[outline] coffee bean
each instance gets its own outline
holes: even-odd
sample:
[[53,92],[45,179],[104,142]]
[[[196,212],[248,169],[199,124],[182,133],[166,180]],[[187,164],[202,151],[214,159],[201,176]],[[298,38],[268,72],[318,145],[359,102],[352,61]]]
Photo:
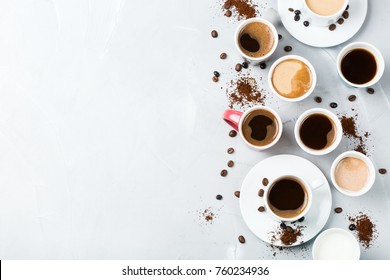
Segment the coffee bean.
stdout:
[[342,15],[344,17],[342,18],[348,19],[349,17],[349,13],[346,9],[346,11],[344,11]]
[[335,213],[339,214],[340,213],[344,210],[340,207],[338,207],[334,209]]
[[238,238],[239,242],[243,244],[247,241],[245,239],[241,234]]
[[375,92],[374,88],[367,88],[366,92],[367,90],[367,93],[372,94],[376,93]]
[[229,136],[231,137],[235,137],[237,135],[237,131],[236,130],[232,130],[229,132]]
[[322,102],[322,98],[318,96],[317,96],[314,98],[315,102],[320,103]]
[[227,58],[227,54],[225,53],[221,53],[220,55],[220,59],[226,59]]
[[286,227],[287,227],[285,223],[282,222],[280,225],[281,230],[282,229],[286,229]]
[[258,209],[259,212],[264,212],[265,211],[265,207],[264,206],[260,206]]
[[228,160],[227,166],[231,168],[232,167],[234,166],[234,163],[231,159],[229,162]]
[[329,25],[328,29],[331,31],[334,31],[336,29],[336,25],[334,24],[330,24],[332,25]]
[[218,36],[218,32],[216,30],[212,30],[211,33],[211,35],[213,38],[217,38]]
[[383,168],[382,168],[378,170],[379,173],[383,175],[387,173],[387,170]]
[[242,70],[242,65],[238,63],[237,65],[236,63],[235,70],[238,72]]
[[297,13],[294,17],[295,22],[296,21],[299,21],[300,19],[299,13],[298,15]]
[[249,67],[249,66],[247,62],[243,62],[242,65],[243,68],[246,69]]
[[240,191],[235,191],[234,194],[238,199],[240,196]]
[[215,71],[213,72],[214,76],[219,77],[220,77],[220,73],[217,71]]
[[228,10],[223,14],[227,17],[231,17],[232,13],[230,10]]
[[334,102],[332,102],[331,104],[330,102],[330,107],[333,108],[333,109],[338,107],[338,104]]
[[294,9],[293,8],[289,8],[287,9],[291,12],[294,12]]
[[291,226],[287,226],[286,229],[287,232],[291,232],[290,233],[294,231]]
[[278,34],[278,40],[281,40],[283,37],[281,34]]
[[234,153],[234,148],[230,147],[229,149],[228,147],[227,153],[230,154]]
[[300,10],[296,10],[293,12],[297,15],[301,14],[301,11]]
[[266,178],[263,178],[262,183],[264,186],[267,186],[269,182],[270,181]]
[[228,2],[225,2],[223,6],[225,9],[229,9],[231,6],[232,5]]
[[219,80],[220,79],[216,76],[213,76],[212,79],[214,82],[218,82]]
[[288,52],[292,51],[292,47],[290,46],[285,46],[284,49],[284,51]]
[[298,221],[299,222],[303,222],[305,219],[305,217],[301,217]]
[[216,197],[217,200],[222,200],[223,199],[222,195],[218,194]]
[[350,95],[348,98],[348,100],[352,102],[356,100],[356,95]]
[[220,173],[220,174],[222,177],[226,177],[228,173],[227,170],[223,169]]
[[266,63],[262,62],[261,64],[260,62],[260,67],[261,69],[265,69],[266,67]]
[[258,195],[259,197],[263,197],[264,195],[264,191],[265,190],[261,189],[258,191]]
[[349,8],[349,3],[346,8],[347,11]]
[[304,21],[303,23],[305,27],[308,27],[310,23],[308,21]]
[[342,24],[344,23],[344,19],[343,18],[339,18],[337,21],[337,23],[341,25]]
[[349,226],[349,230],[354,231],[356,228],[357,227],[353,224],[350,224]]

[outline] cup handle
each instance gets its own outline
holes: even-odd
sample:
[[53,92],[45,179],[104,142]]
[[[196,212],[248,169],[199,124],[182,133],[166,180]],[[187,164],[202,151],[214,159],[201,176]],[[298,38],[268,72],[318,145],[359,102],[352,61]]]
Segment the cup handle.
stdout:
[[317,180],[310,183],[310,186],[312,190],[315,190],[324,185],[324,181],[320,179]]
[[224,112],[223,117],[224,121],[228,123],[231,126],[237,131],[239,131],[239,126],[238,128],[239,122],[243,113],[239,111],[229,109]]
[[277,26],[281,21],[280,17],[278,13],[275,9],[271,8],[270,8],[263,14],[263,18],[267,20],[273,24],[275,26]]

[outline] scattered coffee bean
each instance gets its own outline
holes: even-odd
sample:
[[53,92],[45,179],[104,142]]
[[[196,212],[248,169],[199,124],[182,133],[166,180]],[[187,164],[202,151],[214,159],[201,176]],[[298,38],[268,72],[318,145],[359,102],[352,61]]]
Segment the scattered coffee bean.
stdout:
[[258,209],[259,212],[264,212],[265,211],[265,207],[264,206],[260,206]]
[[308,21],[304,21],[303,23],[305,27],[308,27],[310,23]]
[[227,170],[223,169],[220,173],[220,174],[222,177],[226,177],[228,173]]
[[236,130],[232,130],[229,132],[229,136],[231,137],[235,137],[237,135],[237,131]]
[[212,79],[214,82],[218,82],[219,80],[220,79],[216,76],[213,76]]
[[315,102],[320,103],[322,102],[322,98],[318,96],[317,96],[314,98]]
[[357,227],[353,224],[350,224],[349,226],[349,230],[354,231],[356,228]]
[[294,9],[293,8],[289,8],[287,9],[291,12],[294,12]]
[[258,195],[259,197],[263,197],[264,195],[264,191],[265,190],[261,189],[258,191]]
[[234,194],[238,199],[240,196],[240,191],[235,191]]
[[234,166],[234,163],[231,159],[229,162],[228,160],[227,166],[231,168],[232,167]]
[[383,175],[387,173],[387,170],[383,168],[382,168],[378,170],[379,173]]
[[332,102],[331,104],[330,102],[330,107],[333,108],[333,109],[338,107],[338,104],[334,102]]
[[242,70],[242,66],[239,62],[237,65],[236,63],[235,70],[238,72]]
[[223,14],[227,17],[231,17],[232,13],[230,10],[228,10]]
[[349,3],[346,8],[347,11],[349,8]]
[[283,37],[281,34],[278,34],[278,40],[281,40]]
[[218,32],[216,30],[212,30],[211,33],[211,35],[213,38],[217,38],[218,36]]
[[247,62],[243,62],[242,65],[243,68],[246,69],[249,67],[249,66]]
[[330,24],[332,25],[329,25],[328,29],[331,31],[334,31],[336,29],[336,25],[334,24]]
[[334,209],[335,213],[339,214],[340,213],[344,210],[340,207],[338,207]]
[[266,67],[266,63],[262,62],[261,64],[260,62],[260,67],[261,69],[265,69]]
[[214,76],[219,77],[220,77],[220,73],[217,71],[215,71],[213,72]]
[[241,234],[238,238],[239,242],[243,244],[247,241],[245,239]]
[[284,51],[288,52],[292,51],[292,47],[290,46],[285,46],[284,49]]
[[376,93],[375,92],[374,88],[367,88],[366,92],[367,90],[367,93],[372,94]]
[[291,226],[287,226],[286,229],[287,232],[291,232],[290,233],[294,231]]
[[266,178],[263,178],[262,183],[264,186],[267,186],[269,182],[270,181]]
[[339,18],[337,21],[337,23],[341,25],[342,24],[344,23],[344,19],[343,18]]
[[281,230],[282,229],[286,229],[286,227],[287,227],[285,223],[282,222],[280,225]]
[[346,11],[344,11],[342,15],[344,17],[342,18],[348,19],[349,17],[349,13],[346,9]]
[[305,219],[305,217],[301,217],[298,221],[299,222],[303,222]]
[[220,55],[220,59],[226,59],[227,58],[227,54],[225,53],[221,53]]
[[218,194],[216,197],[217,200],[222,200],[223,199],[222,195]]
[[348,98],[348,100],[352,102],[356,100],[356,95],[350,95]]
[[229,9],[231,5],[228,1],[226,2],[225,2],[223,7],[226,9]]
[[234,152],[234,148],[230,147],[229,149],[228,147],[227,153],[229,154],[233,154]]
[[297,15],[301,14],[301,11],[300,10],[296,10],[293,12]]
[[297,13],[294,17],[295,22],[296,21],[299,21],[300,19],[300,17]]

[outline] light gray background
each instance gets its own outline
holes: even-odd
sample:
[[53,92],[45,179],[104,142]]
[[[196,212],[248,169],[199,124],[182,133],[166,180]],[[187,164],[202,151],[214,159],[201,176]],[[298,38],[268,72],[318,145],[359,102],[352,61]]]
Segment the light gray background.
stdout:
[[[301,155],[317,164],[327,176],[331,161],[340,153],[348,149],[349,142],[345,139],[336,151],[324,157],[309,156],[300,151],[293,138],[293,125],[301,111],[316,106],[311,98],[298,104],[288,104],[270,96],[266,104],[277,110],[285,122],[285,130],[281,141],[270,151],[259,153],[250,150],[237,138],[228,137],[229,128],[220,118],[227,105],[225,91],[229,81],[235,77],[234,65],[241,60],[234,49],[233,36],[237,20],[224,17],[221,8],[222,1],[156,0],[143,1],[109,0],[0,0],[0,259],[311,259],[311,242],[295,249],[279,251],[258,240],[246,227],[240,213],[238,199],[233,195],[252,166],[267,156],[284,153]],[[335,59],[342,46],[326,49],[317,49],[306,46],[291,38],[282,26],[278,30],[284,37],[269,64],[284,53],[283,46],[293,45],[293,54],[303,55],[312,61],[318,73],[318,86],[315,94],[322,95],[324,102],[319,106],[327,108],[331,101],[339,103],[336,113],[350,112],[352,107],[358,111],[361,129],[371,133],[369,151],[376,166],[390,169],[389,130],[390,117],[387,93],[390,89],[389,69],[384,75],[374,95],[345,87],[336,76]],[[387,176],[379,176],[373,189],[362,198],[348,198],[339,194],[332,186],[333,206],[343,206],[344,214],[332,214],[326,227],[348,227],[347,214],[369,213],[376,222],[379,235],[372,248],[362,252],[362,259],[390,259],[390,182]],[[386,64],[390,66],[390,51],[387,33],[390,22],[390,1],[369,1],[368,15],[363,28],[351,41],[361,40],[373,43],[383,52]],[[251,73],[265,89],[266,71],[251,67]],[[230,158],[236,163],[225,179],[218,175]],[[200,213],[208,207],[217,215],[212,223],[206,222]],[[277,1],[253,1],[261,3],[260,12],[275,5]],[[211,80],[213,70],[221,71],[221,82],[214,84]],[[352,93],[358,96],[356,103],[347,102],[347,96]],[[209,32],[213,29],[219,30],[219,39],[212,39]],[[247,238],[246,244],[238,244],[237,237],[241,234]],[[237,150],[231,157],[225,152],[231,145]],[[224,62],[218,58],[222,50],[229,55]],[[223,194],[224,200],[216,201],[215,194]]]

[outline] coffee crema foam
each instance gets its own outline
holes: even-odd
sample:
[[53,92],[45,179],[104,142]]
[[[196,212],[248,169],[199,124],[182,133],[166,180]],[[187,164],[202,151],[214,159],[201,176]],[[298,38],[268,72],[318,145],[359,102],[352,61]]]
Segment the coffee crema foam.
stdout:
[[327,1],[321,0],[306,0],[306,3],[309,9],[316,14],[323,16],[328,16],[333,15],[340,11],[340,10],[343,6],[345,4],[345,0],[325,0]]
[[346,157],[338,163],[335,169],[335,175],[334,173],[336,183],[342,188],[353,192],[360,191],[366,184],[368,180],[369,176],[369,170],[367,164],[362,160],[357,158],[351,157]]
[[310,68],[303,62],[299,60],[295,59],[287,59],[287,60],[280,62],[275,68],[272,75],[272,82],[273,86],[278,93],[282,96],[288,98],[297,98],[302,96],[307,93],[310,89],[312,85],[312,74]]
[[249,22],[240,32],[238,38],[239,46],[243,53],[251,57],[255,58],[259,58],[264,56],[268,54],[272,49],[275,43],[274,35],[270,27],[264,23],[258,22]]

